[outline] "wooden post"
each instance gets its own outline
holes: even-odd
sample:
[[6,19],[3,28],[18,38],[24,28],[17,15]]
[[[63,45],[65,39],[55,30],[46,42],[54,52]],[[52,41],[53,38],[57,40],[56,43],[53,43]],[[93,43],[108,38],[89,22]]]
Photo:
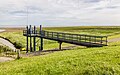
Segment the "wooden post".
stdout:
[[59,41],[58,44],[59,42],[59,50],[63,49],[62,48],[62,42]]
[[34,25],[34,36],[33,40],[34,44],[33,43],[34,51],[36,51],[36,41],[35,43],[36,39],[36,35],[35,37],[36,31],[36,27]]
[[26,53],[28,53],[28,26],[26,27],[27,31],[27,44]]
[[20,51],[21,50],[17,49],[17,59],[20,59]]
[[32,52],[32,36],[31,38],[32,28],[30,24],[30,52]]

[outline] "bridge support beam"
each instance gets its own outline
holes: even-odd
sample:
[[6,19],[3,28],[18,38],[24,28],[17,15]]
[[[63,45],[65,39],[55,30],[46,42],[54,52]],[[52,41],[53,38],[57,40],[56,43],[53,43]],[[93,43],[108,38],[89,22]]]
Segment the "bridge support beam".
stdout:
[[[34,41],[33,48],[34,46],[34,51],[36,51],[36,37],[33,37],[33,43]],[[36,27],[34,25],[34,36],[36,33]]]
[[40,51],[44,50],[43,49],[43,38],[41,38],[41,42]]
[[27,39],[26,43],[27,43],[26,53],[28,53],[28,26],[26,27],[27,29]]
[[59,50],[63,49],[62,48],[62,42],[59,41],[58,44],[59,42]]
[[43,37],[42,32],[42,25],[40,25],[40,31],[41,37],[40,38],[41,42],[40,40],[40,45],[41,45],[39,50],[42,51],[43,49],[43,39],[42,35]]
[[31,38],[32,28],[30,24],[30,32],[29,30],[30,34],[30,52],[32,52],[32,36]]

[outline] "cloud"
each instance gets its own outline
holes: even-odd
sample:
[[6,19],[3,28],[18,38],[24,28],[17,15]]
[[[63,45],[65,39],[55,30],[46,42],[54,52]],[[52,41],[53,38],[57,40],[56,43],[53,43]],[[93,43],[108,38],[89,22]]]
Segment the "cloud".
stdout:
[[87,2],[89,3],[92,2],[90,3],[99,2],[102,0],[84,0],[84,2]]
[[84,24],[89,25],[93,24],[94,25],[116,24],[120,24],[120,10],[120,0],[5,0],[0,3],[0,25],[18,25],[35,24],[33,25],[43,24],[46,26],[53,25],[51,26],[61,25],[65,26],[70,25],[82,25]]

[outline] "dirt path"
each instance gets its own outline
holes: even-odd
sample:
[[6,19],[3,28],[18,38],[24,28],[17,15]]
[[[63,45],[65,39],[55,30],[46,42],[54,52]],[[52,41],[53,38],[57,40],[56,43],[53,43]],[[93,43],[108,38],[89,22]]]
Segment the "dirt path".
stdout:
[[0,57],[0,62],[4,62],[14,60],[13,58],[5,57]]

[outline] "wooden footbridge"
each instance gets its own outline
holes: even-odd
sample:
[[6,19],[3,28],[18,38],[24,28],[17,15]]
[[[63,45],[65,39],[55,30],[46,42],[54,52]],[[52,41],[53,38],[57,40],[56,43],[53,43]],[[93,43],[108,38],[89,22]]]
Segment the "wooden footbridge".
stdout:
[[[107,36],[96,36],[90,35],[76,34],[66,33],[58,32],[54,32],[46,31],[42,30],[41,24],[40,26],[40,30],[37,30],[35,26],[32,28],[31,24],[29,27],[27,25],[26,30],[23,30],[23,35],[27,37],[27,53],[30,49],[31,53],[32,51],[36,51],[36,38],[40,38],[40,44],[39,49],[40,51],[43,50],[43,39],[47,39],[51,40],[58,41],[59,45],[59,49],[61,49],[62,42],[73,44],[80,45],[80,46],[93,47],[98,47],[107,46]],[[33,37],[33,41],[32,40]],[[30,41],[30,43],[28,42]],[[33,42],[33,44],[31,43]],[[29,39],[30,37],[30,40]],[[29,46],[30,45],[30,48]]]

